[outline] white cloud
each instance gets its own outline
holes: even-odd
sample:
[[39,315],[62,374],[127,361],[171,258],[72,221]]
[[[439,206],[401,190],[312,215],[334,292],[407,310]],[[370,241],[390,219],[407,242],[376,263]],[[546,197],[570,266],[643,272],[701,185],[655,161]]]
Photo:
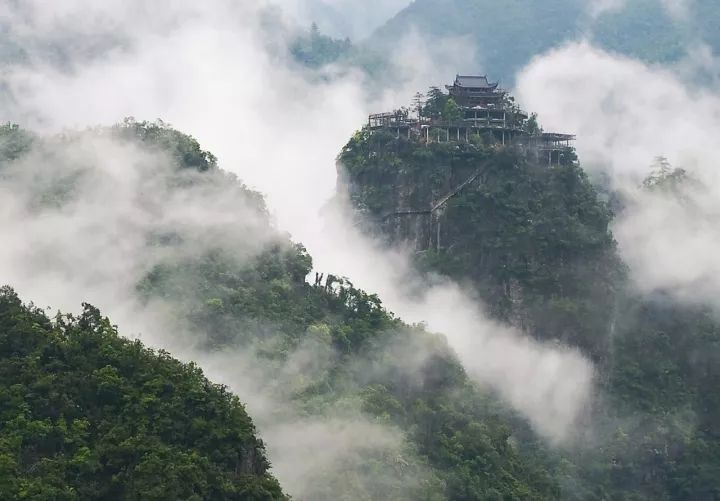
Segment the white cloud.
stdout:
[[596,17],[604,13],[608,12],[612,12],[622,10],[625,6],[628,0],[592,0],[588,2],[590,15],[593,17]]
[[[716,223],[720,208],[720,156],[716,147],[716,136],[720,126],[720,95],[711,90],[694,86],[672,69],[645,65],[640,62],[607,54],[586,44],[574,44],[538,58],[522,74],[518,83],[518,94],[524,105],[538,112],[546,128],[578,133],[577,149],[583,165],[591,171],[608,173],[615,187],[629,199],[629,205],[616,222],[614,229],[622,255],[628,261],[637,284],[645,291],[665,290],[683,298],[716,303],[720,287],[720,275],[716,256],[720,255],[720,235]],[[641,192],[639,186],[656,156],[666,156],[674,166],[686,169],[707,187],[707,192],[686,192],[692,201],[691,205],[681,205],[671,197]],[[691,67],[697,66],[697,58]]]
[[[356,284],[380,295],[389,308],[408,321],[427,321],[429,328],[444,333],[474,380],[494,390],[528,418],[540,433],[552,440],[562,440],[572,433],[574,422],[589,401],[592,384],[592,366],[577,352],[553,345],[538,344],[510,328],[488,320],[478,305],[454,284],[431,286],[421,298],[408,298],[403,289],[409,270],[406,256],[378,251],[343,219],[323,223],[318,212],[336,191],[335,157],[352,132],[364,123],[368,112],[407,102],[437,68],[424,62],[426,50],[420,41],[408,43],[403,54],[422,70],[408,87],[390,89],[377,99],[366,96],[360,75],[350,74],[334,80],[311,83],[285,65],[285,60],[267,52],[270,34],[262,29],[256,10],[230,1],[160,3],[148,14],[142,1],[102,4],[78,0],[52,7],[22,21],[26,36],[65,32],[68,22],[90,5],[104,21],[83,26],[82,36],[105,36],[105,22],[117,23],[123,38],[122,50],[107,51],[70,71],[59,71],[39,61],[33,67],[16,67],[5,76],[16,103],[6,110],[9,118],[45,131],[97,123],[111,123],[131,114],[142,119],[160,117],[197,137],[203,146],[219,156],[221,165],[265,193],[279,227],[307,245],[320,269],[348,275]],[[89,291],[79,287],[63,293],[62,280],[46,283],[47,275],[29,273],[23,276],[8,275],[18,287],[40,303],[61,306],[86,300]],[[96,241],[79,230],[78,239],[90,238],[91,254],[67,252],[62,256],[70,277],[77,270],[77,280],[88,282],[96,278],[83,272],[88,260],[122,236],[111,232],[123,225],[108,224],[104,229],[108,239]],[[118,309],[115,297],[124,293],[109,282],[108,289],[90,300],[123,325],[122,318],[133,318]],[[28,238],[21,227],[10,226],[3,232],[18,242],[5,261],[25,264],[23,250]],[[187,348],[160,334],[143,339],[180,353]],[[132,248],[117,255],[107,254],[109,270],[121,271],[116,265],[143,248]],[[210,373],[230,384],[243,398],[242,383],[221,369]],[[35,243],[51,246],[53,231],[45,233],[39,225]],[[56,231],[62,234],[64,225],[80,224],[82,217],[57,220]],[[281,454],[269,428],[262,430],[275,454]],[[46,256],[48,269],[59,267],[52,256]],[[115,199],[89,199],[107,206]],[[153,332],[134,323],[132,331]],[[448,50],[447,67],[457,66]],[[137,274],[122,275],[129,283]],[[92,217],[104,218],[102,210]],[[230,212],[225,217],[242,217]]]
[[[639,1],[637,0],[590,0],[589,4],[589,12],[592,17],[596,17],[604,13],[622,11],[625,7]],[[672,17],[678,21],[685,21],[690,14],[695,0],[657,0],[668,13]]]
[[690,14],[695,0],[660,0],[663,6],[671,16],[678,20],[686,20]]

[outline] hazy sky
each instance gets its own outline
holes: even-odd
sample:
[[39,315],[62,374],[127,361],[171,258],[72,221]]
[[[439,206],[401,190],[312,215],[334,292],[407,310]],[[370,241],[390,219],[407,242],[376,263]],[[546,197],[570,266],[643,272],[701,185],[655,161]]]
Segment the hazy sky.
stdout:
[[302,23],[308,24],[314,21],[318,23],[322,31],[337,37],[349,37],[354,40],[359,40],[371,34],[373,30],[381,25],[411,2],[407,0],[276,0],[278,4]]

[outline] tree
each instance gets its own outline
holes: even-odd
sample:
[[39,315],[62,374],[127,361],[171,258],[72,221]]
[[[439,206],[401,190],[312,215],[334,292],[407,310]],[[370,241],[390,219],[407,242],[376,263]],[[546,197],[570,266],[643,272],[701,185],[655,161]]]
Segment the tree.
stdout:
[[443,114],[447,100],[449,99],[449,96],[445,94],[437,87],[432,87],[428,90],[427,99],[423,111],[423,116],[434,119],[439,119]]
[[[51,321],[42,311],[23,304],[11,288],[0,288],[0,421],[3,425],[0,440],[0,496],[3,500],[40,499],[74,500],[79,499],[250,499],[269,501],[286,499],[275,479],[269,473],[263,444],[255,435],[255,428],[240,402],[222,386],[211,384],[196,366],[172,359],[167,353],[151,351],[136,341],[121,338],[110,322],[96,308],[85,304],[81,316],[59,315]],[[251,492],[255,495],[242,497],[243,492]]]
[[423,110],[425,106],[425,95],[421,92],[418,91],[415,95],[413,99],[413,104],[412,111],[417,114],[418,119],[422,118],[423,114]]
[[442,116],[444,120],[454,122],[463,119],[463,113],[462,109],[456,102],[453,98],[450,98],[446,101]]
[[537,113],[532,113],[524,125],[524,130],[529,134],[536,134],[542,132],[542,130],[539,125]]
[[[558,454],[548,461],[547,451],[533,443],[531,433],[522,438],[512,430],[514,447],[533,457],[532,465],[563,485],[563,492],[552,499],[720,500],[717,478],[720,468],[720,336],[717,308],[676,300],[664,291],[646,297],[632,285],[610,229],[614,214],[577,162],[569,162],[550,168],[536,163],[520,149],[492,149],[463,144],[398,143],[392,138],[369,136],[352,140],[339,159],[352,186],[350,201],[365,217],[378,223],[369,229],[391,245],[422,249],[415,255],[418,268],[432,276],[438,273],[474,287],[488,314],[518,326],[536,338],[575,346],[595,362],[603,405],[592,411],[592,446]],[[443,411],[421,399],[413,409],[416,440],[433,461],[439,451],[453,470],[447,478],[450,499],[538,499],[537,494],[516,496],[520,489],[473,481],[472,472],[493,470],[495,463],[485,448],[488,436],[508,446],[507,435],[484,432],[481,427],[446,427]],[[436,251],[428,242],[426,231],[432,222],[419,220],[388,225],[384,217],[397,209],[399,199],[421,209],[477,172],[480,182],[449,200],[441,217],[444,247]],[[694,194],[709,195],[701,183],[660,156],[642,187],[660,197],[675,198],[693,210]],[[367,407],[377,413],[402,414],[402,400],[385,381],[386,394],[377,390],[367,397]],[[455,111],[452,100],[436,89],[428,94],[427,110],[449,116]],[[534,114],[525,123],[526,133],[541,131]]]
[[689,176],[685,170],[681,168],[673,168],[667,158],[660,156],[655,159],[651,169],[651,173],[643,182],[643,188],[650,190],[658,190],[676,192],[685,184],[690,180]]

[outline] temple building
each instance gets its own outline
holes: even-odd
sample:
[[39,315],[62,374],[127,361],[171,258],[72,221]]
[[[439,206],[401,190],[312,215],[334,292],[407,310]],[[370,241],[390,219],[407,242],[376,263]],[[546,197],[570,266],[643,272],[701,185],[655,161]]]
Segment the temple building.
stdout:
[[416,117],[411,117],[407,110],[369,115],[368,127],[370,131],[382,129],[393,131],[400,137],[415,138],[426,143],[437,142],[468,142],[474,137],[480,136],[503,145],[513,144],[526,147],[530,151],[537,154],[539,158],[546,158],[550,164],[561,163],[572,149],[571,142],[576,138],[571,135],[530,130],[528,126],[528,114],[519,108],[506,91],[500,88],[498,83],[491,83],[486,76],[457,75],[452,85],[446,85],[449,97],[458,105],[460,116],[446,117],[441,116],[425,117],[421,113]]
[[479,106],[499,105],[507,93],[498,89],[498,83],[489,83],[487,76],[465,76],[457,75],[453,86],[446,85],[449,94],[459,106],[469,108]]
[[515,136],[522,132],[522,127],[528,115],[517,107],[509,100],[507,92],[498,88],[498,83],[490,83],[486,76],[467,76],[457,75],[454,84],[446,87],[450,97],[463,109],[464,121],[474,129],[497,132],[498,139],[504,144]]

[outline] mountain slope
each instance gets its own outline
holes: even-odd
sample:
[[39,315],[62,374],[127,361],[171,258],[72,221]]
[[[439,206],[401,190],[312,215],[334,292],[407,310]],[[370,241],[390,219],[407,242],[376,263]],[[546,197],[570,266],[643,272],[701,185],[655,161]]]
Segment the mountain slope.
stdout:
[[[597,195],[582,171],[571,163],[549,169],[526,160],[511,150],[488,148],[471,144],[434,144],[422,146],[409,141],[397,141],[393,135],[363,133],[349,142],[340,157],[341,176],[347,179],[352,200],[391,243],[402,244],[407,241],[419,251],[420,266],[472,284],[495,317],[510,321],[544,339],[556,339],[584,348],[596,358],[604,357],[609,319],[605,312],[613,308],[613,277],[623,274],[615,252],[615,243],[607,228],[612,218],[609,209],[597,200]],[[449,200],[443,212],[434,220],[427,214],[392,217],[386,217],[396,211],[428,206],[474,174],[479,174],[468,187]],[[440,247],[428,245],[427,234],[440,239]],[[419,235],[414,230],[419,227],[423,228]]]
[[[29,277],[45,277],[43,291],[56,287],[69,293],[103,297],[111,307],[132,305],[135,318],[147,314],[154,323],[142,324],[144,334],[164,346],[191,346],[193,355],[238,376],[239,397],[260,397],[270,412],[253,416],[267,441],[273,460],[273,450],[300,455],[283,471],[295,484],[283,487],[298,498],[427,500],[504,498],[556,500],[559,486],[529,425],[490,394],[472,384],[443,338],[405,324],[384,309],[378,298],[331,274],[311,284],[305,282],[313,261],[304,249],[273,228],[261,197],[218,168],[214,156],[202,150],[196,141],[164,124],[129,121],[115,126],[55,137],[37,137],[11,125],[0,129],[5,157],[0,163],[1,185],[11,203],[1,222],[8,235],[18,231],[20,246],[32,235],[34,246],[31,253],[9,253],[18,269],[27,263]],[[106,349],[104,343],[88,347],[88,358]],[[64,391],[58,381],[49,381],[49,391]],[[337,423],[347,434],[328,434]],[[62,239],[52,235],[52,227],[63,228]],[[50,280],[59,273],[63,281],[56,285]],[[271,433],[277,421],[281,432]]]
[[688,14],[668,12],[660,0],[636,0],[592,16],[590,3],[580,0],[552,0],[548,1],[512,0],[497,2],[486,0],[417,0],[377,30],[368,41],[369,45],[390,50],[408,31],[417,30],[422,37],[467,37],[482,68],[467,68],[465,72],[490,72],[505,82],[512,82],[515,72],[528,63],[533,57],[561,44],[586,37],[600,47],[652,62],[675,61],[684,55],[686,50],[697,42],[705,42],[717,52],[720,48],[720,38],[712,28],[720,18],[720,8],[711,0],[700,0],[688,3]]
[[262,442],[256,438],[254,426],[239,401],[223,387],[210,383],[196,366],[179,363],[164,352],[154,353],[139,344],[119,337],[114,327],[93,306],[85,305],[81,316],[57,316],[53,321],[35,307],[24,305],[10,288],[0,289],[0,420],[4,425],[0,446],[0,497],[5,500],[34,499],[237,499],[263,501],[286,499],[275,479],[270,476]]
[[[484,68],[492,68],[493,76],[509,81],[517,68],[534,56],[556,45],[561,41],[575,36],[578,29],[576,22],[584,8],[582,2],[574,0],[556,0],[552,2],[531,2],[516,0],[501,2],[466,0],[417,0],[376,31],[369,41],[370,46],[390,49],[406,34],[415,30],[423,37],[468,37],[471,44],[467,49],[475,52]],[[468,68],[469,73],[477,70]]]
[[[717,382],[720,377],[720,324],[711,306],[686,304],[662,295],[644,297],[633,289],[609,228],[613,215],[572,155],[551,167],[521,146],[505,145],[483,136],[455,141],[426,143],[422,136],[398,135],[392,126],[388,130],[364,128],[347,143],[339,157],[338,167],[359,221],[366,231],[385,240],[389,246],[416,249],[415,260],[418,270],[449,277],[474,289],[491,314],[544,341],[565,343],[578,347],[596,363],[599,392],[584,434],[585,443],[569,450],[557,451],[558,462],[552,471],[561,486],[561,499],[710,500],[719,499],[720,444]],[[666,170],[652,178],[644,189],[657,189],[683,182],[683,172]],[[440,211],[426,210],[450,193],[454,193]]]

